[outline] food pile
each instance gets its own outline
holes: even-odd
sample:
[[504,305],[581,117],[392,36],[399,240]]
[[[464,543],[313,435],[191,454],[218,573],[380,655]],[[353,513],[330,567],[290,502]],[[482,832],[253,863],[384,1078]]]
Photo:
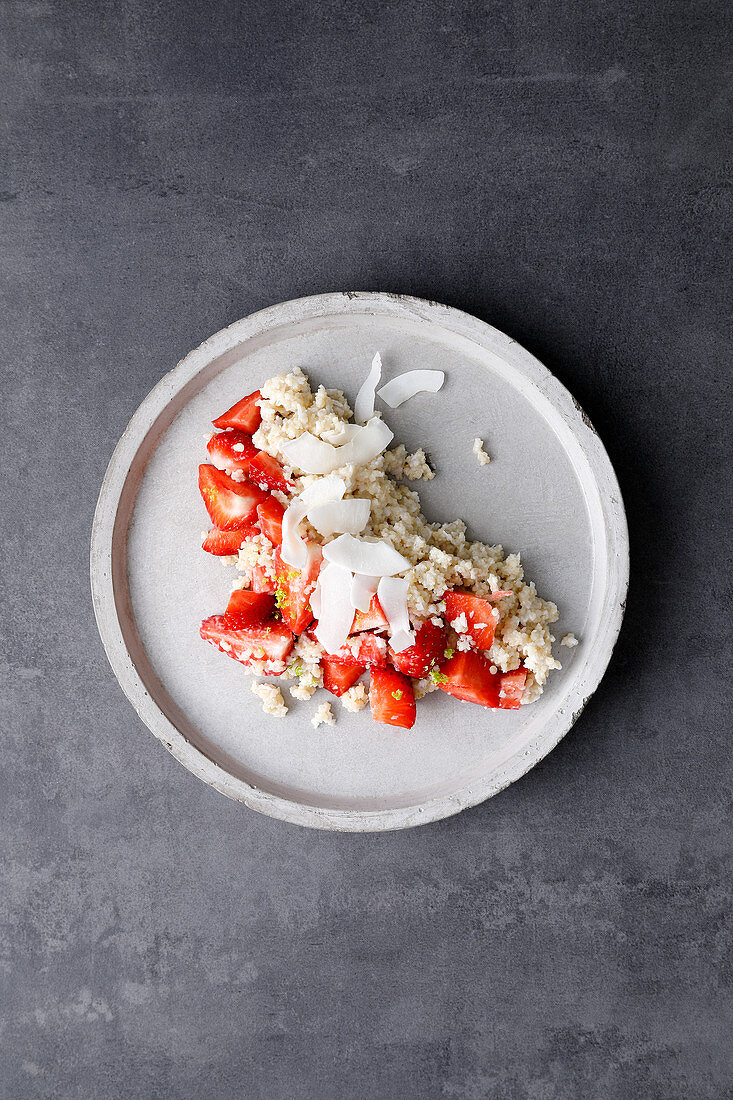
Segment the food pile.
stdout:
[[[209,461],[199,467],[199,487],[213,527],[204,536],[202,549],[236,566],[239,574],[224,611],[203,620],[201,638],[244,665],[252,675],[290,682],[290,695],[307,700],[321,687],[353,712],[369,703],[374,720],[409,729],[415,722],[417,701],[435,690],[493,709],[515,709],[537,698],[550,670],[561,666],[552,656],[550,625],[558,616],[555,605],[541,599],[525,579],[518,554],[504,556],[502,548],[468,540],[464,522],[427,523],[418,496],[405,482],[435,477],[422,450],[408,455],[403,445],[389,449],[394,435],[375,408],[377,395],[392,409],[419,393],[438,393],[444,382],[443,372],[419,370],[396,376],[378,390],[383,365],[377,353],[355,402],[353,414],[341,390],[313,390],[301,369],[273,378],[218,417],[207,445]],[[281,688],[269,680],[251,685],[267,712],[280,718],[288,712]],[[319,704],[312,724],[335,722],[329,701]]]

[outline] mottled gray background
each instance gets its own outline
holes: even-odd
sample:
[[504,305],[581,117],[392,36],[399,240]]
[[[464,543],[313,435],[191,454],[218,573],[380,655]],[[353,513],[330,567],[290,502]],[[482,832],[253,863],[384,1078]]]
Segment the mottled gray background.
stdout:
[[[4,1098],[433,1098],[687,1098],[732,1096],[731,842],[729,454],[731,348],[726,273],[731,208],[725,162],[730,80],[731,5],[724,0],[344,3],[3,2],[0,8],[2,63],[2,538],[2,832],[0,1092]],[[257,308],[296,296],[345,288],[397,290],[444,301],[486,318],[538,354],[587,408],[616,464],[629,512],[633,561],[629,610],[614,660],[592,703],[561,746],[513,788],[455,819],[405,833],[350,837],[302,831],[231,804],[181,768],[140,723],[118,688],[96,635],[86,565],[92,512],[106,464],[131,413],[160,376],[205,336]]]

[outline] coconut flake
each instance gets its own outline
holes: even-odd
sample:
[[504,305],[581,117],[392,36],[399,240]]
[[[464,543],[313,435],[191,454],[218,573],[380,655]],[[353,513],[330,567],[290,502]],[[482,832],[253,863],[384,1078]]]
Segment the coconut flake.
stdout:
[[323,548],[323,555],[326,560],[340,565],[354,573],[383,577],[402,572],[410,567],[410,562],[384,540],[368,538],[359,539],[349,534],[343,534]]
[[340,428],[321,432],[321,438],[331,444],[337,446],[351,441],[360,430],[361,425],[354,423],[344,423]]
[[379,389],[378,393],[382,400],[392,408],[396,408],[412,397],[421,392],[438,392],[444,383],[445,375],[443,371],[425,370],[415,370],[401,374],[391,380]]
[[374,357],[369,371],[357,394],[354,407],[354,420],[359,424],[365,424],[374,414],[375,392],[381,377],[382,361],[378,351]]
[[363,612],[368,612],[370,607],[372,598],[376,593],[380,577],[363,574],[355,574],[352,582],[351,593],[351,602],[354,609]]
[[319,573],[320,615],[315,632],[316,638],[328,653],[336,653],[346,642],[353,619],[353,609],[350,598],[352,575],[350,571],[335,563],[328,563]]
[[339,533],[350,533],[356,535],[363,531],[369,520],[371,508],[371,501],[361,498],[333,501],[310,508],[307,514],[307,518],[319,533],[324,537]]
[[339,477],[326,477],[308,487],[290,503],[283,516],[282,523],[282,542],[280,554],[283,561],[297,569],[301,570],[305,567],[307,559],[307,544],[300,534],[300,525],[310,509],[342,498],[346,490],[345,482]]
[[384,451],[393,438],[393,433],[379,417],[372,417],[367,424],[359,428],[350,440],[341,446],[335,447],[308,432],[304,432],[294,440],[283,443],[282,452],[289,464],[311,474],[326,474],[348,465],[361,465],[370,461]]
[[414,644],[416,635],[410,629],[410,623],[407,602],[408,580],[400,578],[383,576],[379,582],[377,592],[378,599],[383,611],[389,622],[390,634],[390,644],[395,652],[400,652]]

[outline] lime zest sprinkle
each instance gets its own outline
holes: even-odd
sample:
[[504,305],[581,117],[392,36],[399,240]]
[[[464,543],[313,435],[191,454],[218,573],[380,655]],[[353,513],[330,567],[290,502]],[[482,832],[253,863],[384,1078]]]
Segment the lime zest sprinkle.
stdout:
[[392,697],[398,701],[402,698],[403,692],[401,689],[397,689],[391,693]]
[[449,647],[447,647],[444,652],[445,658],[449,659],[453,657],[455,653],[455,650]]
[[440,684],[448,682],[448,677],[444,674],[440,672],[440,670],[436,668],[431,668],[429,676],[434,684]]

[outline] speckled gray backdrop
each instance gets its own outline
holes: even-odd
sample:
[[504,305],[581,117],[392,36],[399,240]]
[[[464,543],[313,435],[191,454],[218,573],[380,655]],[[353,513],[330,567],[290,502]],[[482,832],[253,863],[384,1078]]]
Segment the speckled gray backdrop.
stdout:
[[[3,1098],[245,1098],[279,1100],[692,1098],[732,1096],[731,794],[728,506],[731,349],[725,265],[731,207],[725,168],[732,7],[723,0],[344,3],[111,3],[5,0],[1,7],[2,386],[2,830],[0,1092]],[[297,296],[341,288],[398,290],[444,301],[482,316],[536,352],[585,405],[607,445],[622,482],[632,531],[633,573],[627,622],[607,677],[574,730],[538,768],[492,801],[444,823],[393,835],[339,836],[297,830],[233,805],[182,770],[140,723],[116,685],[95,632],[87,581],[88,534],[99,484],[116,441],[143,396],[180,357],[214,331],[261,306]]]

